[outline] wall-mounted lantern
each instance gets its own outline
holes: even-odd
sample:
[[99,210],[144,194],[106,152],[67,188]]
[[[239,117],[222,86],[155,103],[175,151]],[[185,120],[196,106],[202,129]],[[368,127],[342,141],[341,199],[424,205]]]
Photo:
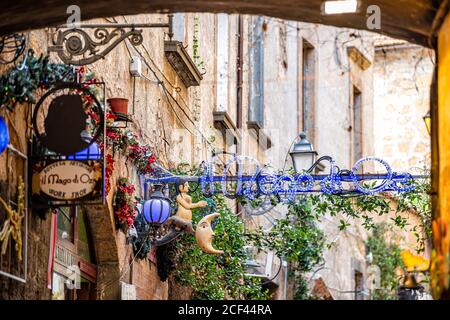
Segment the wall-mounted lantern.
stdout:
[[156,226],[164,223],[169,218],[171,211],[171,207],[170,200],[163,194],[162,189],[163,185],[159,184],[155,184],[155,189],[150,198],[150,199],[145,202],[143,207],[143,211],[145,219],[151,224]]
[[429,110],[426,115],[423,118],[424,121],[428,132],[431,136],[431,114]]

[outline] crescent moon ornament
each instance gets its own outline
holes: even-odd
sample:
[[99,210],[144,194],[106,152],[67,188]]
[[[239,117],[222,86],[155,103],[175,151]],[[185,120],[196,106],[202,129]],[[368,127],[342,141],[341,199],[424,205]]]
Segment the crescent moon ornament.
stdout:
[[214,235],[214,233],[211,227],[211,221],[221,215],[217,213],[213,213],[215,214],[210,214],[205,216],[198,222],[195,234],[196,241],[199,246],[203,252],[211,254],[222,254],[225,253],[221,250],[217,250],[213,247],[212,242]]

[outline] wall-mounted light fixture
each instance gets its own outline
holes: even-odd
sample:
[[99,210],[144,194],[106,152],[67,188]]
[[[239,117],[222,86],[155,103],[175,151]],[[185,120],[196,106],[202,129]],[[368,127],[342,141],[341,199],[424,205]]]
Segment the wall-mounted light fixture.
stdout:
[[170,217],[171,209],[170,200],[163,194],[162,189],[163,185],[159,184],[155,184],[155,190],[150,197],[150,199],[145,202],[143,206],[143,212],[144,216],[148,223],[154,225],[159,226],[165,222]]
[[357,0],[339,0],[337,1],[325,1],[322,5],[322,15],[344,14],[345,13],[354,13],[358,12],[359,5],[359,1]]
[[428,132],[431,136],[431,114],[429,110],[426,115],[423,118],[424,121]]

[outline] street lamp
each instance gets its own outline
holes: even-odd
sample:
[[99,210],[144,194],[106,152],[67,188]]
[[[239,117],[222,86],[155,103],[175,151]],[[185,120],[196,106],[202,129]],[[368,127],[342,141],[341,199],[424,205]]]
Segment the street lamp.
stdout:
[[431,136],[431,115],[429,110],[426,115],[423,118],[424,121],[428,132]]
[[306,134],[303,132],[299,133],[300,141],[293,146],[289,153],[291,155],[294,168],[295,172],[300,172],[304,170],[308,170],[313,164],[317,153],[314,149],[312,144],[306,139]]

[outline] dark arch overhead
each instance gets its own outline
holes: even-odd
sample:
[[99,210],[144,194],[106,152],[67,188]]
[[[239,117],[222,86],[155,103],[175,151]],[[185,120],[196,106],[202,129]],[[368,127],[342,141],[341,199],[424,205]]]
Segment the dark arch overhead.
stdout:
[[360,29],[366,29],[366,10],[369,5],[377,5],[381,8],[382,28],[379,32],[390,36],[403,39],[426,46],[430,46],[429,37],[434,32],[435,18],[440,16],[438,12],[441,3],[448,2],[444,0],[361,0],[361,11],[356,14],[351,14],[328,16],[321,16],[321,6],[322,0],[224,0],[220,1],[214,0],[134,0],[130,1],[118,0],[84,0],[80,1],[66,0],[47,0],[43,1],[31,0],[3,0],[0,15],[0,34],[4,35],[23,30],[40,28],[64,23],[67,17],[66,8],[72,4],[78,4],[81,8],[81,16],[83,20],[100,17],[157,12],[222,12],[264,15],[293,20]]

